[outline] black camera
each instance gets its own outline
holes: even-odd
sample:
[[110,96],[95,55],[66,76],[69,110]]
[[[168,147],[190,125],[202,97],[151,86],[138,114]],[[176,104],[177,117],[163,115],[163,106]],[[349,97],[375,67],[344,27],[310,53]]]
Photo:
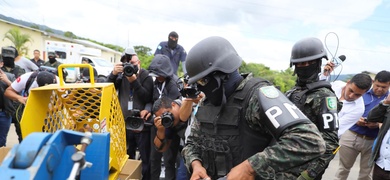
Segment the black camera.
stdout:
[[164,112],[161,116],[161,121],[162,125],[166,128],[168,128],[172,127],[174,121],[174,117],[172,113],[170,112]]
[[133,75],[133,74],[137,74],[138,70],[139,70],[137,65],[133,65],[130,63],[123,63],[122,66],[124,67],[123,72],[125,76],[129,77]]
[[125,119],[125,123],[126,129],[131,130],[142,131],[144,126],[144,121],[141,117],[140,114],[140,110],[136,109],[132,109],[134,110],[131,110],[131,115]]
[[[186,87],[183,86],[185,85],[181,82],[178,82],[179,90],[182,96],[188,98],[197,98],[197,97],[200,93],[200,91],[198,89],[196,84],[190,84]],[[187,84],[188,84],[189,75],[185,75],[184,78],[184,83]]]

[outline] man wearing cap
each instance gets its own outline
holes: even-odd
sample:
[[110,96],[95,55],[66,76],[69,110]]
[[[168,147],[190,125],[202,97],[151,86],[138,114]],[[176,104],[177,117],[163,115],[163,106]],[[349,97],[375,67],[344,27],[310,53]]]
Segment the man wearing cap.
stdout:
[[[21,75],[25,73],[25,69],[17,65],[16,66],[15,59],[19,56],[18,52],[15,47],[11,46],[6,46],[8,47],[2,47],[1,52],[3,61],[3,65],[0,69],[4,72],[7,72],[12,74],[17,78],[21,76]],[[18,137],[18,141],[21,142],[22,138],[20,124],[18,120],[17,116],[21,116],[21,114],[12,113],[12,123],[14,123],[15,129],[15,131]],[[15,109],[21,104],[17,102],[12,102],[13,107],[9,107],[7,108]],[[15,112],[15,110],[12,111]]]
[[182,63],[182,67],[184,74],[186,74],[185,61],[187,54],[183,47],[180,45],[178,43],[179,36],[178,35],[175,31],[171,31],[173,32],[170,32],[168,37],[168,41],[164,41],[160,42],[154,54],[154,55],[161,54],[168,56],[170,59],[170,64],[172,65],[174,74],[177,75],[177,72],[180,62]]
[[55,52],[48,52],[48,55],[49,61],[47,61],[42,65],[44,66],[48,66],[56,68],[58,68],[59,65],[62,64],[62,63],[56,60],[56,56]]
[[[126,125],[126,131],[127,153],[130,159],[135,159],[136,150],[138,146],[142,162],[142,174],[143,180],[150,180],[150,165],[149,161],[151,146],[151,139],[150,135],[151,127],[143,124],[136,129],[132,128],[133,120],[141,119],[147,123],[152,124],[151,116],[153,85],[153,79],[149,75],[150,72],[140,67],[141,64],[132,46],[125,49],[121,58],[121,63],[115,64],[113,71],[108,75],[107,82],[113,82],[118,93],[118,97]],[[124,73],[125,69],[131,69],[135,71]],[[138,116],[135,118],[132,116]]]
[[2,47],[1,53],[2,55],[3,63],[3,67],[1,67],[1,71],[2,70],[5,72],[11,73],[15,75],[16,79],[17,78],[26,72],[25,71],[25,70],[19,66],[15,64],[15,58],[19,55],[17,50],[13,47],[11,46],[7,46],[9,47]]
[[[48,52],[48,55],[49,61],[47,61],[42,65],[44,66],[53,67],[57,69],[58,69],[58,66],[62,64],[62,63],[56,60],[56,53],[54,52]],[[62,69],[63,73],[63,77],[65,81],[68,74],[66,70],[64,69]]]
[[[4,94],[6,96],[10,99],[17,101],[23,104],[26,104],[27,98],[31,89],[59,82],[59,81],[58,77],[51,73],[46,71],[34,71],[36,72],[32,72],[26,73],[16,79],[6,90]],[[29,82],[30,77],[32,80],[31,84],[27,85]]]

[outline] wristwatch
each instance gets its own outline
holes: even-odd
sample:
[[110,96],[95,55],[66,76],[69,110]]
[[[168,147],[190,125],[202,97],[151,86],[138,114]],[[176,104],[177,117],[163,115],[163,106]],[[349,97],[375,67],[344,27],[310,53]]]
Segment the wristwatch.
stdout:
[[385,104],[384,101],[386,100],[383,100],[379,103],[382,104],[384,106],[389,106],[390,104]]

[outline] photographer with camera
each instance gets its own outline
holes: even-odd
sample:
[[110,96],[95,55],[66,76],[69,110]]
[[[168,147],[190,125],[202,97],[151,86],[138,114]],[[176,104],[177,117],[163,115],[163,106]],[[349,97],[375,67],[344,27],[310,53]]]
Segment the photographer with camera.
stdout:
[[[173,100],[167,97],[163,97],[154,102],[153,111],[155,116],[154,121],[155,127],[157,128],[157,132],[153,140],[155,148],[158,152],[165,152],[168,148],[181,150],[183,148],[175,144],[171,145],[172,141],[175,137],[179,137],[182,142],[184,142],[186,137],[187,131],[188,121],[192,111],[192,103],[198,98],[183,98],[183,100]],[[176,178],[181,180],[188,179],[189,175],[187,170],[184,165],[183,157],[179,153],[178,155],[177,174]]]
[[180,138],[184,139],[184,133],[187,126],[186,120],[180,120],[180,114],[181,100],[177,99],[178,100],[173,100],[168,97],[163,97],[157,100],[156,100],[153,106],[153,112],[155,116],[154,120],[154,124],[157,128],[157,132],[153,142],[154,142],[155,148],[160,152],[165,152],[171,144],[172,140],[175,137],[172,135],[177,134]]
[[[153,93],[153,80],[148,71],[140,67],[140,61],[132,47],[127,47],[124,52],[121,59],[121,63],[115,64],[114,69],[107,78],[107,82],[113,82],[118,93],[118,97],[126,124],[126,131],[127,153],[131,159],[135,159],[135,153],[138,146],[141,157],[142,163],[142,175],[143,179],[150,179],[150,166],[149,161],[151,146],[151,141],[150,132],[151,126],[144,126],[144,122],[151,116],[152,101]],[[144,121],[137,121],[141,119]]]
[[[179,99],[181,96],[178,87],[179,78],[173,73],[173,69],[170,63],[169,57],[165,55],[158,54],[154,56],[154,57],[149,67],[150,75],[155,77],[154,86],[153,97],[153,101],[157,101],[159,99],[163,97],[168,97],[171,99]],[[165,172],[165,180],[172,180],[176,179],[176,169],[175,164],[176,158],[178,151],[178,147],[180,143],[180,139],[177,135],[173,135],[174,137],[172,140],[170,148],[166,151],[162,153],[153,148],[151,150],[151,158],[150,156],[151,164],[151,180],[157,180],[160,178],[161,168],[161,157],[163,156],[164,160]],[[155,137],[157,130],[154,126],[151,132],[151,137]]]

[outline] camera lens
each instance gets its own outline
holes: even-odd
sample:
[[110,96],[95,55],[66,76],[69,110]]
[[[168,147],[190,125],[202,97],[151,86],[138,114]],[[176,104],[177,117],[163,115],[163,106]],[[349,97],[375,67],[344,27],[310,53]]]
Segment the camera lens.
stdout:
[[123,64],[124,68],[123,73],[124,71],[124,75],[129,77],[133,75],[134,74],[136,74],[138,70],[138,66],[137,65],[133,65],[129,63],[125,63]]
[[132,76],[134,74],[134,70],[132,66],[129,65],[124,67],[124,72],[125,76]]
[[161,117],[161,121],[162,125],[166,128],[172,127],[174,119],[173,114],[169,112],[166,112],[162,114]]
[[[143,119],[136,117],[127,117],[125,122],[126,128],[126,129],[133,130],[139,130],[139,129],[143,124],[144,123]],[[141,128],[140,130],[142,130]]]

